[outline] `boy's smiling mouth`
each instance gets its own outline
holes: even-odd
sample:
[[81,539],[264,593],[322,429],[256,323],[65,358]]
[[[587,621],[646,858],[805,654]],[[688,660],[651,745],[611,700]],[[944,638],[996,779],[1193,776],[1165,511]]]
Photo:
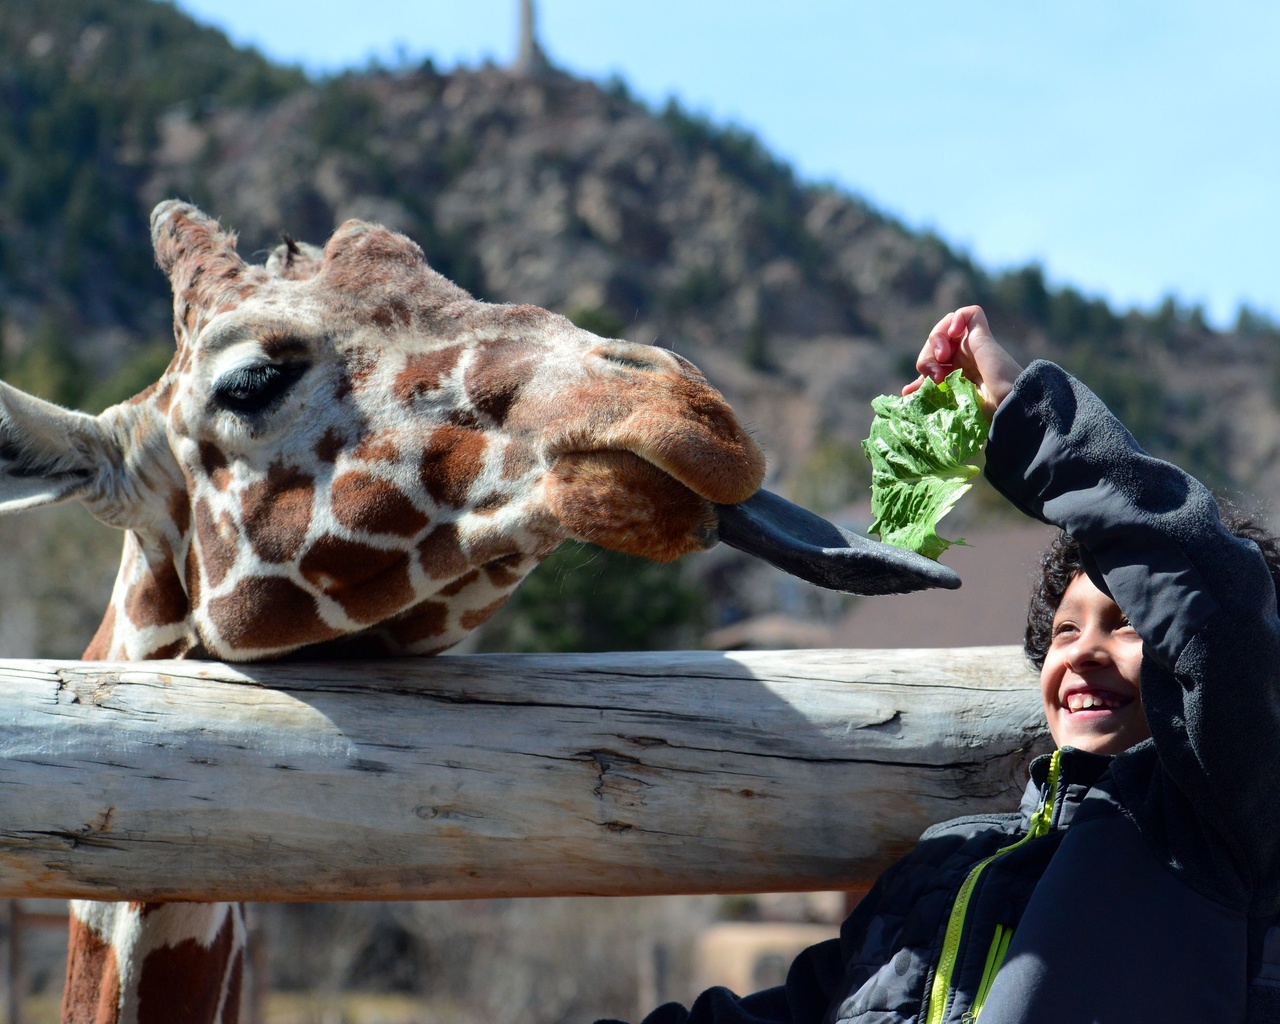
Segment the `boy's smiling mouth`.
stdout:
[[1071,714],[1089,711],[1101,712],[1119,710],[1133,703],[1133,698],[1098,688],[1077,689],[1066,695],[1062,705]]

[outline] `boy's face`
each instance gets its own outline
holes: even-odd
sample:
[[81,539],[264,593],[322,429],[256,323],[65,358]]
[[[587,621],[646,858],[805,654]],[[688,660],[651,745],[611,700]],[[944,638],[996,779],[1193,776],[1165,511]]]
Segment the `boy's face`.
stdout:
[[1143,643],[1115,602],[1100,591],[1082,572],[1069,585],[1054,616],[1049,648],[1040,676],[1042,695],[1049,729],[1058,747],[1069,746],[1099,754],[1116,754],[1150,736],[1140,697],[1139,682]]

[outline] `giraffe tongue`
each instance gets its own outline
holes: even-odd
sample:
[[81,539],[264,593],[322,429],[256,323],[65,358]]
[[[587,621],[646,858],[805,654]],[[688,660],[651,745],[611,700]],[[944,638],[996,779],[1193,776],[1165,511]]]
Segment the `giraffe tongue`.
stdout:
[[728,545],[762,559],[796,577],[825,588],[853,594],[876,595],[903,593],[932,588],[957,589],[962,581],[954,571],[920,555],[866,538],[842,529],[815,514],[763,489],[737,505],[717,505],[719,539]]

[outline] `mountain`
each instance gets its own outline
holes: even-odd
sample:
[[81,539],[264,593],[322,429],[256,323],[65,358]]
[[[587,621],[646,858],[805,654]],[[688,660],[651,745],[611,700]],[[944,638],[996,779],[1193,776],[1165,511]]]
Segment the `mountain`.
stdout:
[[[6,376],[33,377],[71,402],[86,396],[89,378],[116,368],[129,353],[166,334],[168,286],[154,268],[147,231],[148,209],[140,189],[150,170],[161,125],[179,108],[199,114],[225,105],[247,108],[268,104],[307,84],[300,71],[274,66],[258,54],[233,47],[220,32],[200,26],[168,4],[137,0],[6,0],[0,7],[0,320]],[[48,365],[50,355],[70,367]]]
[[[147,213],[153,203],[172,194],[193,200],[240,232],[242,253],[262,252],[284,233],[319,242],[347,216],[379,221],[415,237],[434,266],[485,300],[532,302],[560,311],[594,331],[672,347],[700,365],[748,420],[770,457],[770,486],[829,513],[864,499],[868,476],[858,442],[867,432],[870,398],[903,382],[926,332],[942,313],[964,302],[982,302],[1002,338],[1023,358],[1047,356],[1078,372],[1111,403],[1146,445],[1216,483],[1266,497],[1280,493],[1280,334],[1275,325],[1243,311],[1236,331],[1213,332],[1198,311],[1170,299],[1155,311],[1119,311],[1069,288],[1049,288],[1038,266],[991,273],[938,237],[911,230],[839,187],[802,181],[748,132],[692,115],[673,102],[657,111],[632,97],[620,80],[600,84],[542,67],[527,75],[493,65],[442,73],[430,65],[376,68],[315,81],[231,43],[167,5],[148,0],[9,0],[0,11],[0,325],[5,376],[74,404],[119,400],[157,371],[168,347],[168,294],[147,247]],[[699,571],[713,606],[712,624],[793,604],[820,618],[834,613],[824,596],[791,597],[781,583],[744,586],[733,555],[714,553]]]

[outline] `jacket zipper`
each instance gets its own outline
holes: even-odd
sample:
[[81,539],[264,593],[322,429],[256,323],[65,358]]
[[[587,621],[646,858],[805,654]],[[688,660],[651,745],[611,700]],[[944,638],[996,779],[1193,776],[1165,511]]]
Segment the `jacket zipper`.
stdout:
[[[956,964],[970,900],[983,872],[997,858],[1049,832],[1055,802],[1060,763],[1060,752],[1055,750],[1051,758],[1046,787],[1046,796],[1030,819],[1028,832],[1021,838],[977,863],[968,874],[960,888],[950,914],[941,951],[929,995],[929,1008],[924,1024],[943,1024],[951,995],[952,977]],[[971,1019],[976,1020],[981,1008],[976,998]],[[993,954],[989,951],[987,963],[990,968]],[[992,980],[999,965],[991,971]],[[990,984],[983,973],[987,988]],[[980,996],[985,1000],[985,990]]]
[[987,956],[981,981],[971,1008],[963,1017],[964,1024],[973,1024],[977,1022],[996,974],[1003,964],[1013,932],[1013,927],[997,923]]

